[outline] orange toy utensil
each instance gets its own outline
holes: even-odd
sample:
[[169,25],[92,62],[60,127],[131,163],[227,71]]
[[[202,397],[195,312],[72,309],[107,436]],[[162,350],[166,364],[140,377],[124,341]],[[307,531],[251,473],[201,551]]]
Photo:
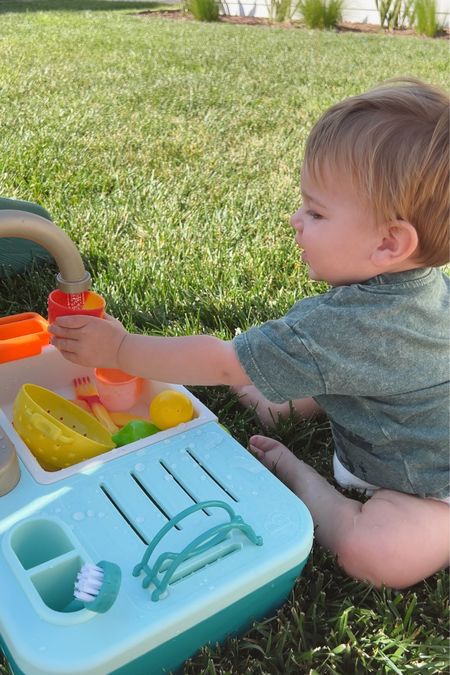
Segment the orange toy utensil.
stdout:
[[98,420],[112,434],[116,433],[119,429],[111,418],[108,411],[101,402],[95,387],[88,376],[85,376],[80,378],[75,378],[73,382],[77,398],[88,403],[93,413]]

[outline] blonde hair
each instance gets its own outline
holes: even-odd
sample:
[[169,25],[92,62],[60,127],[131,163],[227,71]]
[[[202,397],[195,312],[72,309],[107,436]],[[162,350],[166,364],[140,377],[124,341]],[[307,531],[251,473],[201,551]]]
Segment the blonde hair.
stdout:
[[362,94],[351,97],[331,107],[316,123],[307,142],[304,164],[316,180],[321,180],[325,166],[339,175],[349,177],[353,186],[374,212],[378,220],[383,223],[398,219],[406,220],[416,228],[420,245],[415,259],[423,266],[441,266],[450,260],[449,233],[450,197],[449,184],[449,96],[442,90],[413,78],[390,80]]

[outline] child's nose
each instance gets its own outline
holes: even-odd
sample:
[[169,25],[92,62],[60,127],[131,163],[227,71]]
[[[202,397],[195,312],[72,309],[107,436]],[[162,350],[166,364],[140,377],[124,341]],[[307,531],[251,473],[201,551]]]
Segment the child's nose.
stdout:
[[290,217],[290,222],[293,228],[301,231],[302,227],[302,214],[303,210],[304,209],[300,208]]

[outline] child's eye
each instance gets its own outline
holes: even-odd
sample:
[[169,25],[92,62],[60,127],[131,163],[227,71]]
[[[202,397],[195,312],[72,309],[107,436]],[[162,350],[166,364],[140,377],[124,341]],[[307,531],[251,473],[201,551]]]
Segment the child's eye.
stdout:
[[314,211],[309,210],[308,212],[307,210],[307,215],[308,215],[314,219],[315,220],[319,220],[323,217],[320,214]]

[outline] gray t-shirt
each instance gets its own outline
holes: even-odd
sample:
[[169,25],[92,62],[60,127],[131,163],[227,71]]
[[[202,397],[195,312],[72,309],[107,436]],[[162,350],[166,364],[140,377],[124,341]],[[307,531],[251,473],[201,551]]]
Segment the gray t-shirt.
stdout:
[[379,275],[362,283],[336,287],[321,295],[301,300],[281,319],[267,322],[235,337],[234,346],[240,362],[256,388],[271,401],[278,402],[312,396],[329,416],[337,457],[350,472],[365,481],[379,486],[425,497],[444,498],[449,497],[449,377],[450,279],[437,268],[422,268],[394,274]]

